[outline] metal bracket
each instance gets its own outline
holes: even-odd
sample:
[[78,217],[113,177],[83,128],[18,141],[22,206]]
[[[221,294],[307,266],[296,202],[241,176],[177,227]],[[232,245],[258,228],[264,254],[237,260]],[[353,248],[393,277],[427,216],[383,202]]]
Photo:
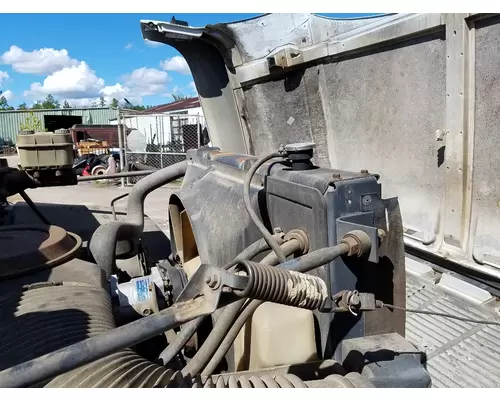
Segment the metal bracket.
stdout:
[[228,302],[232,302],[237,299],[231,294],[231,299],[226,298],[229,296],[221,296],[224,292],[224,288],[243,290],[246,286],[248,282],[248,277],[235,275],[225,270],[206,264],[202,264],[197,270],[190,280],[187,285],[175,301],[174,305],[177,303],[187,302],[200,297],[205,298],[198,310],[192,310],[200,315],[211,314],[217,309],[224,306]]
[[374,216],[374,212],[364,212],[337,218],[336,222],[337,232],[337,242],[340,242],[347,233],[353,230],[360,230],[368,234],[372,243],[371,250],[368,259],[370,262],[377,263],[379,262],[379,242],[377,228],[373,226]]

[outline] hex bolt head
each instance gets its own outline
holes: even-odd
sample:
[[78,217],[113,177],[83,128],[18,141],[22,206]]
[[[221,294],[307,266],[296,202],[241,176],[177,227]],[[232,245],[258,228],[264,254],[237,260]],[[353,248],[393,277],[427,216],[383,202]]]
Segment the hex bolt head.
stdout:
[[356,256],[360,257],[365,254],[369,254],[371,250],[372,243],[370,238],[366,232],[358,230],[354,230],[347,233],[341,241],[349,246],[349,252],[346,254],[349,256]]
[[369,172],[367,169],[362,169],[360,172],[360,173],[365,175],[370,173]]
[[337,179],[341,178],[341,175],[337,173],[334,173],[332,176],[332,178]]
[[368,206],[372,203],[372,199],[371,196],[367,195],[365,196],[363,196],[362,200],[362,204],[366,206]]

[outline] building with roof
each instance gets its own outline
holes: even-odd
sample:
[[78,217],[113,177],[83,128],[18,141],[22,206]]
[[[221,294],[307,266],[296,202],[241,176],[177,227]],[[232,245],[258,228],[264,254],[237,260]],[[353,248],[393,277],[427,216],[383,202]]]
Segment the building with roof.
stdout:
[[199,98],[197,97],[190,98],[181,100],[166,104],[156,106],[147,109],[142,112],[142,114],[160,114],[167,113],[167,114],[176,113],[174,114],[184,113],[192,115],[202,115],[202,110]]
[[[131,129],[137,129],[146,136],[147,143],[154,144],[166,144],[175,140],[176,135],[182,135],[182,130],[187,127],[195,137],[199,128],[192,128],[200,124],[204,126],[202,108],[198,97],[194,97],[156,106],[143,111],[120,110],[122,124]],[[76,108],[24,110],[12,110],[0,111],[0,145],[15,145],[17,135],[22,125],[33,116],[40,121],[42,128],[48,131],[54,131],[58,129],[70,129],[75,125],[117,125],[118,109],[103,107],[96,108]]]
[[40,121],[42,128],[48,131],[53,131],[59,129],[70,129],[73,125],[80,124],[110,124],[110,119],[116,119],[117,114],[117,110],[109,107],[99,107],[95,108],[74,108],[52,109],[20,110],[12,110],[0,111],[0,145],[5,144],[15,144],[17,135],[20,129],[21,125],[25,124],[26,120],[32,117],[31,113]]
[[[138,130],[145,138],[146,144],[157,145],[166,145],[173,142],[180,141],[185,141],[184,138],[188,135],[191,141],[196,142],[201,131],[205,126],[203,112],[198,96],[166,104],[155,106],[139,112],[130,110],[122,110],[120,119],[122,124],[133,130]],[[118,119],[115,118],[109,123],[114,124],[118,124]]]

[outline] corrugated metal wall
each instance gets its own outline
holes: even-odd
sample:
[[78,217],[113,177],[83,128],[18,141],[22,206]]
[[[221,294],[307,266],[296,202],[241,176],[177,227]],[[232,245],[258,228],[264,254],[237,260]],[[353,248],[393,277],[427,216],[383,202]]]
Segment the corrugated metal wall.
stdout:
[[15,143],[16,137],[19,131],[19,127],[26,119],[29,113],[33,112],[38,119],[44,124],[44,115],[51,115],[76,116],[82,116],[82,124],[110,124],[110,120],[117,117],[117,112],[115,109],[107,108],[73,108],[69,109],[34,110],[18,111],[0,111],[0,143],[2,141]]

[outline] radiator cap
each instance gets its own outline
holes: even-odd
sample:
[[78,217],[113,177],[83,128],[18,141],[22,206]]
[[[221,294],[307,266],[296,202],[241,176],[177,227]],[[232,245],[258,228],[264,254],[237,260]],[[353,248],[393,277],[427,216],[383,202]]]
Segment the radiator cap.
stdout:
[[317,147],[315,142],[303,142],[301,143],[294,143],[285,145],[285,149],[288,153],[293,152],[300,152],[304,151],[313,150]]
[[81,248],[82,242],[81,238],[77,235],[66,231],[62,228],[57,226],[35,225],[13,225],[0,227],[0,280],[27,273],[33,273],[41,269],[50,268],[54,267],[73,258],[76,252]]
[[291,163],[292,170],[296,171],[309,170],[315,168],[311,161],[316,144],[313,142],[305,142],[303,143],[296,143],[285,145],[285,150],[287,154],[287,158]]

